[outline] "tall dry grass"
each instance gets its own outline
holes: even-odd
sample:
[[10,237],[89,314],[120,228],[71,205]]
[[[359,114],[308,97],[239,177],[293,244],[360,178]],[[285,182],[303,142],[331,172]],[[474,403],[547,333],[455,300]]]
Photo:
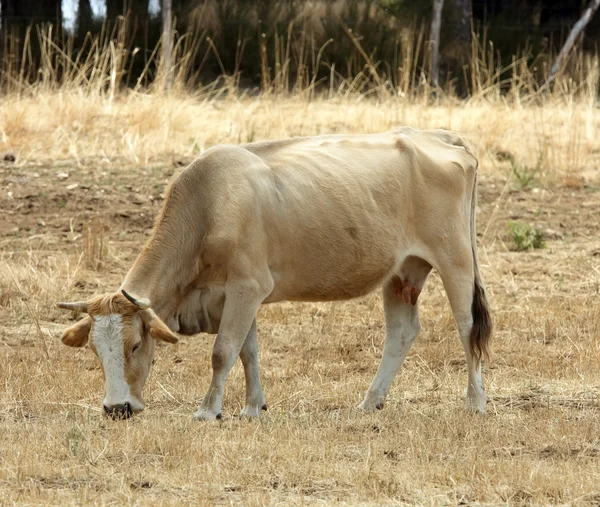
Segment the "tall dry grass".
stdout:
[[219,143],[237,143],[292,136],[338,133],[383,131],[399,125],[409,125],[419,128],[447,128],[459,131],[475,144],[483,171],[495,175],[511,175],[510,160],[515,159],[523,171],[533,172],[538,180],[548,183],[560,183],[573,177],[597,178],[598,156],[596,134],[600,125],[600,115],[597,108],[578,103],[537,106],[509,106],[502,102],[490,103],[486,101],[467,103],[448,102],[431,106],[394,99],[377,101],[350,99],[315,99],[309,102],[298,98],[253,98],[232,96],[222,100],[211,100],[170,95],[132,94],[113,100],[103,96],[89,97],[75,91],[44,94],[4,101],[0,106],[0,120],[2,128],[1,151],[15,153],[18,164],[41,159],[57,164],[74,162],[80,164],[90,157],[106,161],[123,158],[130,162],[148,164],[158,159],[184,157],[193,158],[209,147]]
[[[526,50],[508,66],[501,65],[485,32],[473,38],[469,72],[470,96],[464,100],[454,96],[452,82],[439,89],[431,89],[426,71],[427,49],[424,32],[405,30],[397,62],[391,62],[399,72],[393,80],[361,45],[360,38],[347,27],[346,36],[362,61],[362,71],[349,66],[344,75],[332,68],[327,80],[318,77],[323,48],[314,47],[308,39],[297,39],[292,29],[276,38],[274,45],[261,44],[261,90],[243,89],[238,69],[223,69],[220,79],[199,87],[195,64],[204,31],[174,36],[173,83],[168,94],[163,90],[161,78],[147,84],[149,77],[164,75],[157,46],[137,82],[131,83],[129,70],[137,53],[128,40],[129,26],[126,16],[114,27],[87,38],[84,48],[75,52],[69,36],[58,44],[51,25],[30,29],[21,43],[8,38],[0,84],[4,96],[0,104],[1,150],[16,154],[20,162],[38,158],[81,161],[84,157],[123,158],[142,163],[165,156],[195,156],[212,144],[247,142],[260,139],[337,132],[373,132],[404,124],[420,128],[448,128],[460,131],[476,144],[484,171],[510,174],[516,164],[522,170],[534,172],[540,181],[554,182],[594,177],[597,157],[595,146],[599,120],[597,98],[600,72],[597,56],[576,53],[550,87],[544,84],[542,68],[549,55],[541,55],[532,61]],[[41,53],[36,74],[32,74],[31,37],[37,37]],[[219,58],[215,45],[210,43],[204,58]],[[241,61],[244,41],[239,41],[237,62]],[[291,60],[300,73],[290,75]]]

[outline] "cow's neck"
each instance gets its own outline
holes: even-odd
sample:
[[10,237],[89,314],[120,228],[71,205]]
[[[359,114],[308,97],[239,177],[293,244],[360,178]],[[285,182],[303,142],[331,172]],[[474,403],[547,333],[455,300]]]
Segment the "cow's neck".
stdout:
[[195,191],[197,185],[178,178],[169,189],[152,234],[122,284],[122,288],[131,291],[134,296],[148,298],[155,313],[165,321],[175,313],[179,304],[197,277],[199,266],[198,257],[204,230],[203,226],[208,220],[202,203],[198,201]]
[[[194,253],[185,254],[192,249],[188,244],[186,249],[182,244],[177,248],[163,242],[150,240],[135,262],[123,281],[121,287],[136,297],[149,299],[153,310],[162,320],[166,321],[176,309],[179,302],[184,295],[187,289],[194,281],[196,274],[193,268],[198,265],[188,257]],[[182,259],[188,259],[188,262],[182,262]]]

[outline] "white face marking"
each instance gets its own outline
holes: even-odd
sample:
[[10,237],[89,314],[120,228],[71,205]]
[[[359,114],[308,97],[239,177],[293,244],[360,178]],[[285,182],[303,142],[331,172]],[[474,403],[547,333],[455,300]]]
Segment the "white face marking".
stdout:
[[140,407],[141,403],[132,397],[130,387],[125,378],[125,361],[123,343],[123,324],[121,315],[111,314],[111,315],[94,317],[94,324],[92,340],[104,369],[105,377],[105,395],[104,404],[108,406],[119,405],[128,402],[134,410]]

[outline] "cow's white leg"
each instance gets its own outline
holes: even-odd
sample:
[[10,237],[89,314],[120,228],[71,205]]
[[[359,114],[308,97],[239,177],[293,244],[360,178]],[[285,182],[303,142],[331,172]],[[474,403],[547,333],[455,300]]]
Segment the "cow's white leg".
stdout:
[[482,413],[486,412],[486,403],[487,399],[483,384],[481,368],[481,363],[471,352],[469,341],[473,322],[472,310],[474,279],[472,268],[466,267],[453,266],[439,271],[457,324],[459,334],[466,356],[468,376],[468,383],[466,403],[467,410]]
[[240,352],[240,357],[244,367],[245,380],[246,384],[246,403],[240,414],[240,417],[258,417],[261,410],[267,410],[266,401],[260,379],[258,356],[258,347],[256,325],[256,320],[254,320]]
[[260,304],[265,297],[265,291],[261,291],[256,282],[230,284],[226,289],[226,297],[221,321],[212,352],[212,363],[213,373],[210,386],[199,408],[194,415],[194,419],[201,420],[213,420],[221,417],[222,398],[227,377],[239,355],[245,340],[248,335]]
[[386,336],[382,358],[376,374],[359,408],[367,412],[382,408],[386,397],[393,381],[420,330],[420,326],[417,303],[407,302],[394,290],[393,282],[388,282],[383,289],[384,309],[386,329]]

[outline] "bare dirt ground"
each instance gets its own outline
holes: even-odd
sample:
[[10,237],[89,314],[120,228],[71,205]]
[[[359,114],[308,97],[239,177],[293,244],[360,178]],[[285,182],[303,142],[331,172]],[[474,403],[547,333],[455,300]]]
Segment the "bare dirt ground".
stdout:
[[[160,346],[145,392],[147,411],[125,422],[109,422],[99,412],[104,389],[100,365],[90,351],[69,349],[58,338],[73,316],[54,307],[55,301],[82,299],[115,289],[151,230],[167,181],[192,159],[160,159],[144,164],[97,158],[58,162],[4,163],[0,168],[0,502],[26,504],[103,503],[194,504],[378,504],[385,503],[452,504],[480,503],[600,505],[600,187],[576,182],[569,186],[520,188],[516,181],[483,175],[480,179],[478,222],[480,257],[496,324],[491,359],[483,368],[489,400],[487,416],[470,416],[463,411],[466,382],[465,360],[439,277],[433,274],[421,299],[422,331],[392,389],[384,410],[368,416],[355,409],[376,371],[385,335],[379,294],[337,304],[278,304],[262,308],[258,321],[261,369],[270,410],[258,421],[238,421],[244,391],[242,367],[237,364],[227,384],[223,420],[213,425],[190,420],[210,379],[209,358],[212,336],[184,337],[177,346]],[[544,230],[547,248],[516,253],[506,224],[516,218]]]

